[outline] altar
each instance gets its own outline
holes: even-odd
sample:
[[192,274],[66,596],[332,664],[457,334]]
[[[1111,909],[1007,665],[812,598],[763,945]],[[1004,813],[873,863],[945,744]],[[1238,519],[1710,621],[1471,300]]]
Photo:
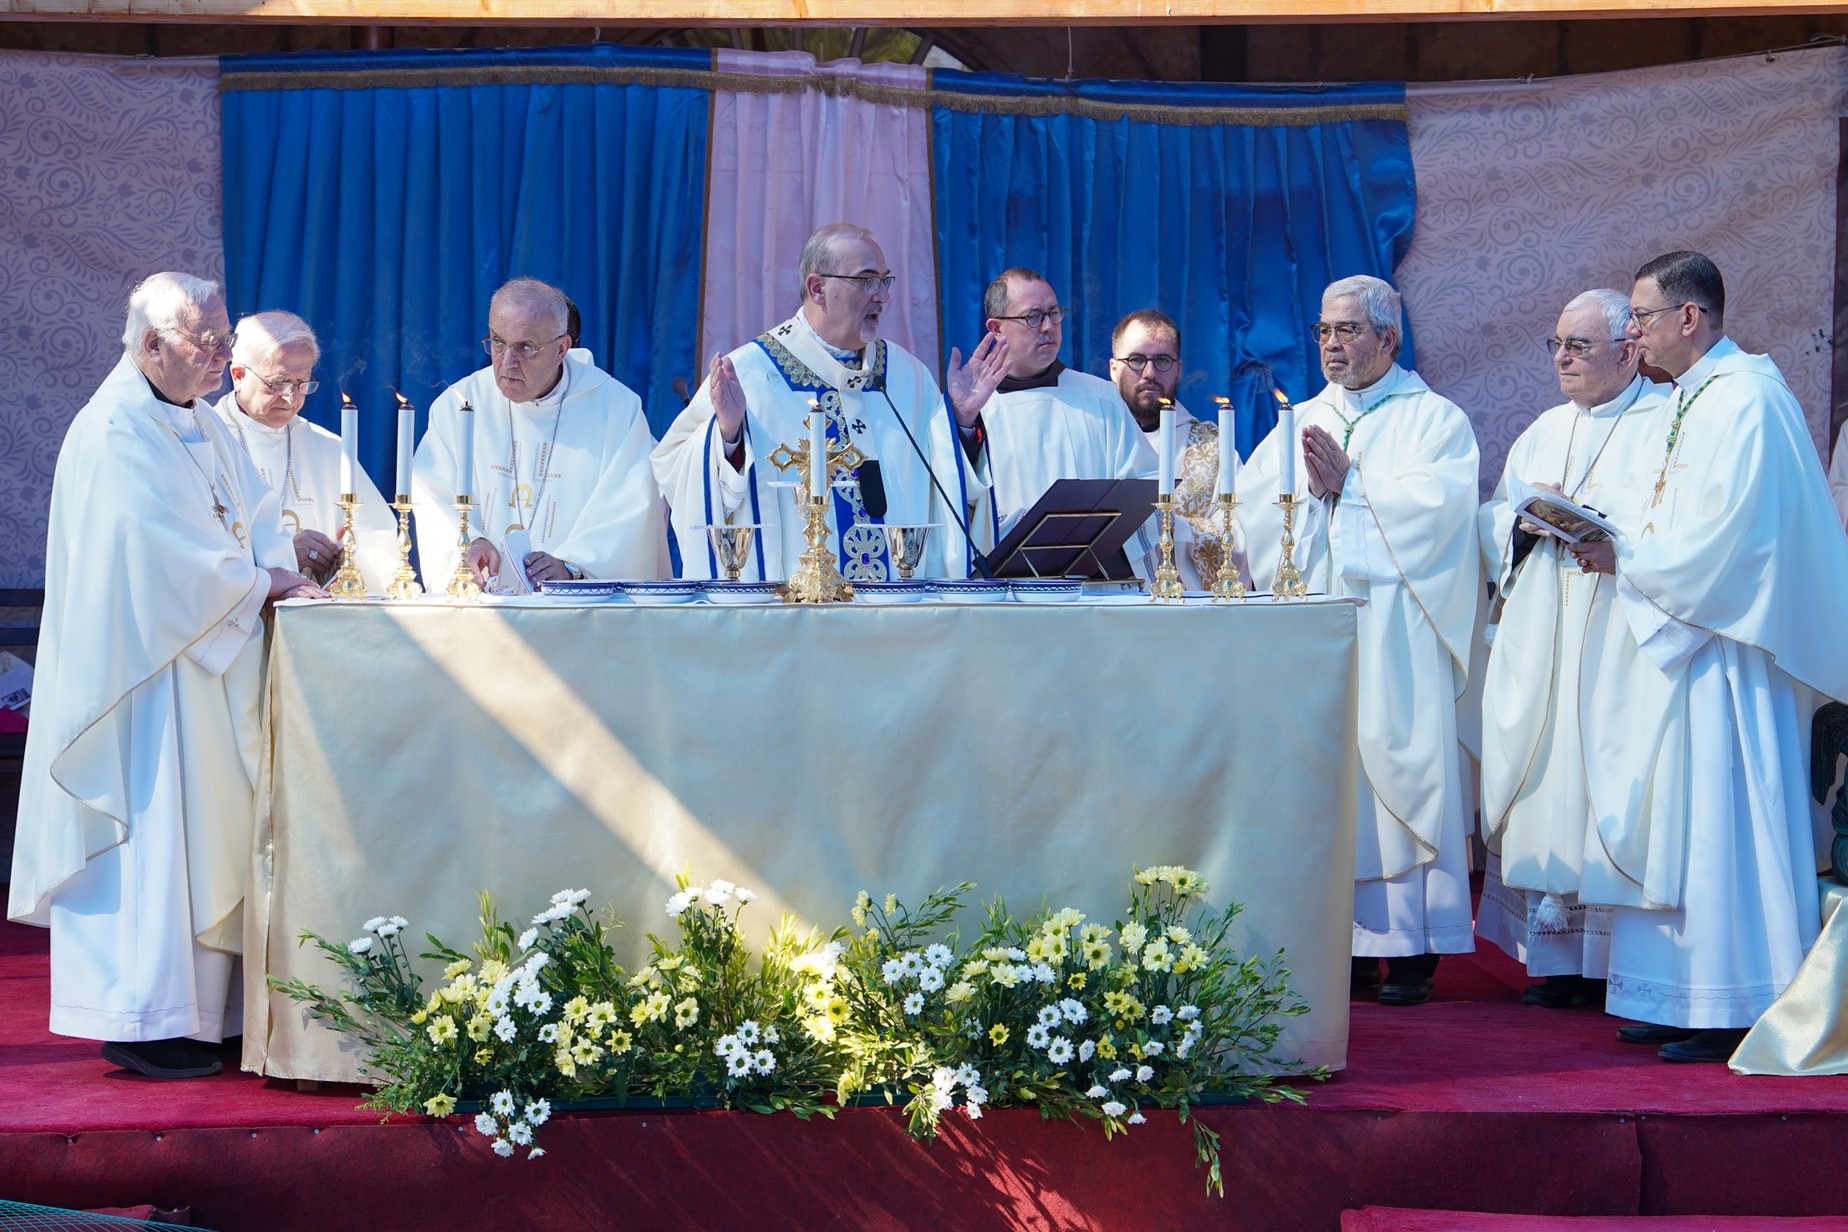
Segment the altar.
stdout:
[[784,915],[830,928],[844,922],[858,890],[910,901],[967,879],[1017,910],[1071,906],[1105,921],[1124,904],[1133,867],[1178,862],[1204,874],[1211,904],[1242,903],[1236,942],[1248,953],[1285,952],[1293,987],[1312,1012],[1287,1021],[1276,1056],[1339,1069],[1346,1061],[1354,840],[1356,620],[1349,600],[1160,606],[1143,599],[1051,604],[756,606],[442,602],[280,605],[272,632],[265,771],[245,923],[247,981],[244,1068],[275,1077],[359,1081],[356,1048],[265,987],[262,973],[334,986],[342,974],[298,937],[305,929],[345,941],[372,915],[405,915],[413,938],[430,932],[465,950],[477,935],[477,893],[486,892],[519,928],[560,889],[582,888],[625,923],[614,944],[628,960],[645,952],[647,932],[673,929],[663,907],[677,873],[731,880],[760,894],[743,919],[757,941]]

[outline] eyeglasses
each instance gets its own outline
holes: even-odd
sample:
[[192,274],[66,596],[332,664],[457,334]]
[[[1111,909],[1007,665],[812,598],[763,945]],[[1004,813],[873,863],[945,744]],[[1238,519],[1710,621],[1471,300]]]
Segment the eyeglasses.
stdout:
[[1179,362],[1175,357],[1164,354],[1153,356],[1132,355],[1128,357],[1112,357],[1138,374],[1142,374],[1147,366],[1152,365],[1157,373],[1166,373],[1174,368]]
[[1706,311],[1702,306],[1691,301],[1684,302],[1651,309],[1639,309],[1633,307],[1632,313],[1639,327],[1646,327],[1649,319],[1666,312],[1677,311],[1685,307],[1693,307],[1698,311]]
[[1326,343],[1331,336],[1338,338],[1343,344],[1355,342],[1364,332],[1376,332],[1371,324],[1365,325],[1343,322],[1332,326],[1318,321],[1311,329],[1312,335],[1318,344]]
[[1046,323],[1059,324],[1068,313],[1068,308],[1061,306],[1056,306],[1047,310],[1033,309],[1023,314],[997,317],[996,320],[1012,320],[1024,323],[1029,330],[1038,330]]
[[895,283],[896,277],[893,273],[879,274],[842,274],[822,273],[818,276],[857,283],[864,291],[889,292]]
[[221,351],[229,353],[233,348],[237,338],[235,331],[220,334],[214,331],[209,331],[201,335],[194,336],[177,329],[163,331],[172,336],[186,340],[205,353],[214,355]]
[[522,342],[514,343],[507,342],[491,334],[481,339],[481,344],[485,352],[491,357],[498,357],[510,351],[523,361],[530,361],[543,349],[567,335],[562,333],[543,343],[535,344]]
[[314,393],[319,387],[319,382],[313,379],[273,381],[259,373],[251,372],[271,393],[277,394],[288,393],[300,398]]
[[1595,339],[1568,338],[1564,339],[1554,336],[1544,340],[1543,344],[1549,356],[1555,355],[1562,347],[1567,355],[1576,358],[1583,358],[1591,353],[1596,347],[1627,341],[1627,338]]

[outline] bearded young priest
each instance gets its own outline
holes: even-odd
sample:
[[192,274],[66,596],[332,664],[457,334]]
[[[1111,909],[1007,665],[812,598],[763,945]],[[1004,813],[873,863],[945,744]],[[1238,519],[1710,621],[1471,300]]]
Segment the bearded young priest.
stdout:
[[[450,387],[430,405],[428,429],[416,452],[414,480],[418,545],[426,588],[440,593],[457,566],[459,526],[454,503],[460,493],[474,497],[466,562],[480,585],[518,568],[532,586],[564,579],[656,579],[670,573],[662,502],[647,460],[654,444],[638,395],[585,358],[572,356],[568,301],[560,290],[533,278],[514,278],[498,289],[490,301],[487,332],[481,343],[491,363]],[[472,474],[461,474],[462,406],[472,407]],[[512,531],[526,532],[521,560],[503,560]]]
[[1564,542],[1543,525],[1516,518],[1515,485],[1553,490],[1602,514],[1627,536],[1641,531],[1645,493],[1632,477],[1662,439],[1663,392],[1638,373],[1639,346],[1627,333],[1633,317],[1626,293],[1591,289],[1567,303],[1546,345],[1565,403],[1544,411],[1512,444],[1500,482],[1479,515],[1482,552],[1500,603],[1482,689],[1481,828],[1490,857],[1477,918],[1477,935],[1523,961],[1530,975],[1543,978],[1524,992],[1524,1002],[1549,1008],[1602,1003],[1610,942],[1610,909],[1580,904],[1579,890],[1588,865],[1594,878],[1608,874],[1608,862],[1588,799],[1582,713],[1594,675],[1620,669],[1619,648],[1597,648],[1616,602],[1613,582],[1584,572]]
[[217,1044],[240,1031],[242,918],[255,816],[264,656],[262,613],[275,598],[326,596],[297,572],[272,491],[203,399],[218,389],[233,347],[229,320],[216,284],[176,272],[146,278],[129,296],[123,357],[70,425],[53,478],[34,709],[25,751],[8,918],[50,928],[50,1030],[102,1041],[106,1060],[160,1079],[204,1076],[220,1070]]
[[969,525],[977,535],[976,551],[993,545],[985,533],[987,487],[973,464],[977,418],[1006,369],[1008,347],[993,335],[984,338],[966,361],[953,348],[944,392],[921,360],[877,335],[894,279],[872,232],[860,226],[832,222],[811,234],[799,257],[801,303],[793,316],[728,354],[714,356],[704,382],[653,453],[654,473],[670,505],[685,577],[720,577],[719,565],[702,527],[726,522],[763,525],[742,575],[746,580],[781,581],[791,575],[806,547],[795,469],[780,472],[768,459],[782,445],[799,452],[808,440],[811,399],[826,415],[826,444],[831,453],[849,443],[867,460],[856,470],[857,484],[836,484],[830,491],[830,540],[848,582],[896,578],[882,525],[934,525],[919,576],[963,578],[971,572],[971,549],[958,524]]
[[1703,254],[1677,250],[1640,268],[1630,299],[1644,361],[1674,378],[1661,433],[1633,477],[1644,503],[1637,535],[1573,550],[1585,571],[1614,576],[1616,603],[1606,642],[1623,650],[1624,670],[1598,672],[1586,712],[1587,770],[1599,837],[1616,875],[1594,885],[1588,868],[1580,898],[1613,906],[1607,1010],[1640,1023],[1618,1030],[1623,1041],[1653,1046],[1670,1061],[1723,1061],[1793,977],[1819,930],[1817,870],[1824,863],[1807,798],[1808,743],[1816,697],[1848,698],[1848,640],[1840,636],[1839,615],[1848,611],[1848,550],[1801,407],[1770,358],[1745,352],[1724,332],[1725,288],[1718,268]]
[[[1298,501],[1296,561],[1310,590],[1359,597],[1358,738],[1360,759],[1353,945],[1356,990],[1378,987],[1381,1004],[1414,1005],[1430,997],[1439,955],[1473,950],[1466,826],[1470,811],[1461,776],[1457,705],[1466,685],[1481,588],[1475,522],[1478,505],[1478,450],[1471,425],[1459,408],[1395,362],[1402,332],[1400,294],[1381,279],[1355,275],[1326,287],[1314,332],[1327,387],[1297,409],[1301,431],[1290,441],[1277,429],[1256,447],[1241,474],[1241,518],[1255,586],[1268,589],[1280,562],[1281,514],[1273,503],[1289,451]],[[1388,960],[1384,984],[1379,984],[1378,959]]]

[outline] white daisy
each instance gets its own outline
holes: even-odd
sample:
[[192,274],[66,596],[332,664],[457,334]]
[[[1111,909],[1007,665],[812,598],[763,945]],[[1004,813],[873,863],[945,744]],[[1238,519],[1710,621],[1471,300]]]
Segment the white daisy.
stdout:
[[526,1104],[523,1110],[523,1118],[533,1126],[542,1125],[548,1120],[551,1112],[551,1106],[548,1100],[541,1098]]
[[907,977],[914,977],[927,966],[921,953],[917,951],[908,951],[899,956],[899,962],[902,973]]
[[1100,1084],[1094,1083],[1085,1093],[1087,1098],[1096,1099],[1100,1099],[1108,1095],[1108,1090]]
[[532,1138],[531,1127],[523,1121],[517,1121],[509,1126],[507,1133],[508,1140],[517,1145],[530,1145]]
[[1088,1017],[1088,1012],[1083,1004],[1075,999],[1068,998],[1059,1002],[1059,1008],[1067,1022],[1075,1025],[1084,1023]]
[[1127,1124],[1134,1125],[1140,1125],[1146,1123],[1146,1117],[1138,1111],[1127,1118]]
[[1026,1041],[1029,1047],[1036,1049],[1044,1049],[1051,1043],[1051,1035],[1049,1027],[1043,1024],[1036,1024],[1026,1032]]
[[514,1145],[504,1138],[496,1137],[492,1144],[492,1148],[495,1153],[503,1157],[511,1157],[515,1151]]
[[1127,1110],[1125,1105],[1119,1101],[1111,1100],[1101,1104],[1101,1111],[1108,1117],[1114,1118],[1119,1117]]
[[1087,1039],[1080,1043],[1078,1052],[1079,1058],[1083,1063],[1091,1060],[1096,1051],[1096,1045],[1094,1041]]
[[747,1052],[741,1050],[732,1052],[726,1056],[727,1071],[729,1076],[736,1078],[748,1076],[752,1072],[753,1062],[751,1055]]
[[555,1023],[548,1023],[541,1026],[538,1031],[538,1039],[545,1043],[554,1043],[558,1040],[559,1026]]
[[477,1132],[484,1136],[494,1137],[498,1131],[498,1123],[495,1118],[485,1111],[477,1114],[474,1123]]
[[747,1019],[740,1023],[736,1033],[736,1039],[739,1043],[747,1045],[756,1043],[760,1035],[760,1027],[756,1021]]
[[1061,1021],[1061,1013],[1058,1007],[1052,1005],[1042,1006],[1038,1013],[1038,1024],[1049,1027],[1057,1026]]
[[501,1017],[494,1023],[494,1035],[505,1042],[510,1042],[517,1036],[517,1025],[511,1017]]
[[757,893],[747,888],[739,888],[735,890],[735,897],[740,904],[748,903],[755,900]]
[[957,1085],[967,1088],[978,1087],[982,1078],[979,1072],[971,1063],[965,1062],[954,1071],[953,1082]]
[[936,943],[927,947],[924,952],[924,960],[930,967],[941,968],[946,967],[953,959],[953,953],[947,946],[940,943]]
[[490,1108],[494,1113],[505,1116],[511,1116],[515,1108],[515,1097],[511,1091],[503,1089],[490,1097]]
[[1200,1012],[1197,1006],[1191,1005],[1183,1005],[1177,1012],[1177,1017],[1183,1020],[1192,1020],[1197,1018]]
[[897,959],[888,959],[882,965],[882,977],[885,984],[890,985],[897,983],[904,975],[903,964]]
[[363,928],[365,932],[372,933],[376,932],[388,922],[387,917],[373,917],[364,923]]
[[1165,1048],[1161,1041],[1151,1040],[1145,1043],[1142,1047],[1142,1054],[1146,1057],[1153,1057],[1161,1054]]
[[1128,1080],[1131,1076],[1131,1071],[1124,1067],[1119,1067],[1109,1074],[1109,1081],[1114,1082],[1122,1082]]
[[1055,1064],[1064,1064],[1070,1061],[1074,1053],[1072,1042],[1067,1037],[1057,1036],[1051,1042],[1047,1051],[1048,1060]]
[[1137,1081],[1141,1083],[1147,1083],[1154,1077],[1154,1071],[1152,1067],[1147,1065],[1142,1065],[1137,1068],[1135,1076]]
[[369,936],[356,939],[350,942],[348,946],[349,953],[356,956],[360,956],[369,952],[374,947],[374,938]]
[[1170,1022],[1174,1016],[1173,1011],[1167,1005],[1157,1005],[1150,1012],[1150,1022],[1159,1025],[1164,1025]]
[[920,988],[926,991],[935,991],[943,987],[944,977],[942,970],[937,967],[928,966],[918,973],[918,983]]
[[768,1074],[774,1071],[776,1067],[776,1059],[773,1053],[767,1049],[757,1051],[754,1059],[757,1072],[764,1074]]
[[537,927],[528,929],[520,935],[517,941],[518,948],[523,951],[530,949],[537,941],[539,934]]
[[1031,972],[1034,978],[1043,984],[1052,984],[1057,979],[1056,974],[1050,966],[1042,962],[1032,965]]
[[925,998],[923,992],[913,992],[905,997],[903,1004],[904,1012],[910,1016],[914,1016],[922,1012],[925,1002]]

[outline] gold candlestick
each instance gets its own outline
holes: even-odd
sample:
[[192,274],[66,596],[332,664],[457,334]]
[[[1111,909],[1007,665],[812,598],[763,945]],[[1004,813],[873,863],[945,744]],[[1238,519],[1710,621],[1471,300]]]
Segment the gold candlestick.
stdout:
[[458,562],[454,573],[447,587],[447,593],[452,599],[473,600],[480,597],[481,589],[468,565],[467,558],[468,548],[471,542],[469,534],[469,513],[473,503],[467,495],[458,495],[455,505],[459,515]]
[[412,544],[409,528],[409,518],[412,508],[411,494],[399,493],[392,503],[392,508],[397,511],[397,540],[400,557],[400,563],[387,589],[388,598],[395,600],[409,599],[421,594],[423,590],[410,563],[410,556]]
[[1247,588],[1240,575],[1234,556],[1234,541],[1233,520],[1238,501],[1235,493],[1219,493],[1216,499],[1222,522],[1221,559],[1209,592],[1215,602],[1246,599]]
[[1281,559],[1272,588],[1273,596],[1280,599],[1303,598],[1307,593],[1306,585],[1302,580],[1293,558],[1295,542],[1294,529],[1294,519],[1298,498],[1292,493],[1280,495],[1278,503],[1283,512],[1283,527],[1281,539]]
[[1160,494],[1156,503],[1160,521],[1160,559],[1151,587],[1151,601],[1158,603],[1183,602],[1184,591],[1175,562],[1174,515],[1177,505],[1172,492]]
[[340,562],[334,577],[327,586],[331,598],[349,601],[363,599],[366,594],[365,580],[356,560],[355,543],[354,512],[358,502],[356,495],[351,492],[340,495],[339,503],[343,511],[343,530],[340,536]]
[[808,548],[802,553],[798,567],[778,592],[786,602],[819,603],[853,600],[853,588],[839,572],[834,551],[828,546],[829,534],[827,523],[830,502],[826,496],[819,498],[811,497],[802,502]]

